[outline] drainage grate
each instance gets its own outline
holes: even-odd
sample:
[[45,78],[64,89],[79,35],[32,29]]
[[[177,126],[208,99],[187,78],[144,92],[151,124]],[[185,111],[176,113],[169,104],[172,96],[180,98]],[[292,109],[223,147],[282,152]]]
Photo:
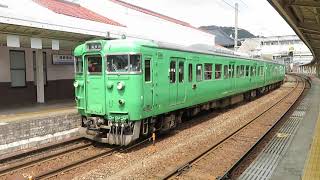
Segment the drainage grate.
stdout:
[[264,180],[270,179],[274,170],[280,161],[280,160],[284,155],[293,138],[294,134],[295,134],[302,119],[306,112],[306,110],[309,106],[305,98],[293,113],[289,119],[283,125],[278,132],[267,145],[265,148],[258,156],[242,174],[238,179],[244,180],[251,179],[249,180],[256,179],[266,179]]

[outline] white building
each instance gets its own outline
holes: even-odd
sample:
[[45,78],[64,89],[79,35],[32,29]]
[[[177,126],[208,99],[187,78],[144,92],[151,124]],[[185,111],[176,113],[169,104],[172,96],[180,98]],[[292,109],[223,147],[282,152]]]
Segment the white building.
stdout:
[[287,63],[293,63],[293,65],[300,65],[309,63],[313,58],[312,54],[306,45],[300,40],[298,36],[294,35],[290,35],[286,36],[276,36],[260,38],[245,39],[242,43],[242,45],[239,49],[239,51],[248,53],[252,56],[259,57],[259,56],[265,58],[279,61],[283,61]]
[[113,39],[123,37],[148,39],[167,42],[184,45],[205,44],[210,46],[214,46],[214,36],[191,26],[187,23],[180,21],[170,17],[117,0],[79,0],[77,4],[61,0],[0,0],[0,89],[1,95],[0,108],[11,104],[32,103],[63,99],[73,99],[73,76],[72,53],[75,46],[87,40],[95,38]]

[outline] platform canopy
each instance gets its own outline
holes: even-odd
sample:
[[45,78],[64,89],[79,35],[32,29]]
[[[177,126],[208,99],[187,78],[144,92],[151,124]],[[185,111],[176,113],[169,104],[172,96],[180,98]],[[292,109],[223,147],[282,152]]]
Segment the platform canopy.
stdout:
[[268,0],[269,2],[287,22],[292,28],[296,33],[305,43],[310,49],[314,57],[312,64],[320,64],[320,0]]

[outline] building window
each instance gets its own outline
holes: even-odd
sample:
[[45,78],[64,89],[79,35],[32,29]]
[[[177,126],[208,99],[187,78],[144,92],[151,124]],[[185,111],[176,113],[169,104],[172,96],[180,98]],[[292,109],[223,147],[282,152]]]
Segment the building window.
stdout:
[[222,67],[222,65],[220,64],[216,64],[215,67],[215,79],[221,79]]
[[211,80],[212,78],[212,64],[204,64],[205,69],[204,72],[204,79],[207,80]]
[[145,60],[145,72],[144,70],[145,78],[145,82],[150,82],[151,80],[151,69],[150,60]]
[[176,61],[171,61],[170,64],[170,71],[169,69],[170,75],[170,83],[175,83],[176,81]]
[[224,65],[224,79],[228,79],[229,78],[228,65]]
[[22,87],[26,86],[26,69],[25,56],[25,52],[23,51],[12,51],[14,50],[10,51],[10,63],[11,81],[11,86],[14,87]]
[[188,77],[189,75],[189,82],[192,82],[193,76],[193,71],[192,64],[189,64],[188,69],[189,73]]
[[198,81],[202,81],[202,65],[201,64],[197,64],[196,69],[196,80]]
[[183,82],[184,80],[184,62],[179,62],[179,82]]

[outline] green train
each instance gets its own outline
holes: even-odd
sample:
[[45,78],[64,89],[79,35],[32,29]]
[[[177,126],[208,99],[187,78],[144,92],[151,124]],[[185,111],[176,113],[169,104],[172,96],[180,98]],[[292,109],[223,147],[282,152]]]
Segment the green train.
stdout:
[[203,50],[144,40],[133,40],[123,39],[121,40],[103,40],[89,41],[75,48],[74,52],[75,60],[75,79],[74,83],[77,108],[82,117],[82,126],[81,131],[85,137],[104,143],[120,145],[128,145],[142,136],[147,136],[154,132],[165,132],[175,127],[185,119],[195,115],[201,111],[216,108],[222,108],[262,94],[281,85],[285,75],[285,69],[284,65],[269,61],[247,58],[229,54],[224,54],[215,50]]

